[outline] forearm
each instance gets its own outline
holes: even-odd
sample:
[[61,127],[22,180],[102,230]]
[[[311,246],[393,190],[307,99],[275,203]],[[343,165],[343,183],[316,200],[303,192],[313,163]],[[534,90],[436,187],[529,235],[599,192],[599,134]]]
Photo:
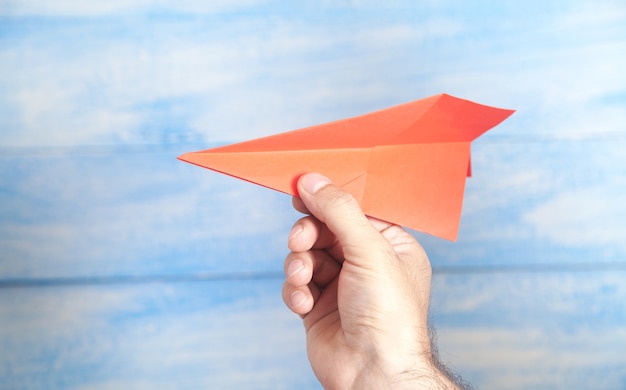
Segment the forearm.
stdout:
[[405,368],[399,369],[398,364],[402,364],[400,359],[396,356],[388,359],[391,364],[387,366],[383,365],[367,370],[367,374],[360,383],[364,386],[355,386],[356,389],[419,389],[452,390],[473,390],[472,386],[461,377],[453,372],[444,364],[440,361],[436,341],[436,333],[434,327],[429,327],[429,334],[430,344],[426,346],[424,352],[420,353],[408,362],[405,360]]
[[[442,364],[438,361],[435,348],[435,355],[430,352],[411,357],[388,356],[384,358],[378,354],[362,361],[363,365],[354,372],[355,375],[347,375],[353,379],[343,383],[332,381],[328,383],[323,383],[327,389],[341,388],[358,389],[402,389],[465,390],[471,390],[471,386],[463,381],[460,377],[453,374]],[[333,379],[338,379],[335,375]]]
[[422,389],[435,390],[468,390],[472,387],[465,387],[462,383],[458,383],[455,379],[431,364],[430,366],[423,366],[393,375],[387,375],[379,371],[373,370],[358,376],[350,388],[355,389],[386,389],[401,390],[405,389],[410,390]]
[[447,389],[470,390],[475,389],[472,385],[466,381],[459,375],[453,372],[440,360],[437,345],[437,339],[435,327],[430,326],[429,328],[430,348],[431,352],[430,360],[432,365],[438,373],[437,377],[442,378],[443,385],[442,389]]

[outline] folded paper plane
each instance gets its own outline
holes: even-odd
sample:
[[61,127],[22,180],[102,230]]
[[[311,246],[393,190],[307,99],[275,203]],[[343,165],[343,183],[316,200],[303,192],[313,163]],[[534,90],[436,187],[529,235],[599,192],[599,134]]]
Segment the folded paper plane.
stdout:
[[296,182],[301,175],[308,172],[318,172],[328,177],[337,185],[352,194],[356,198],[367,215],[451,240],[456,240],[460,221],[466,176],[470,176],[470,142],[511,115],[514,111],[486,106],[445,94],[441,94],[360,116],[212,149],[184,154],[178,159],[296,196]]

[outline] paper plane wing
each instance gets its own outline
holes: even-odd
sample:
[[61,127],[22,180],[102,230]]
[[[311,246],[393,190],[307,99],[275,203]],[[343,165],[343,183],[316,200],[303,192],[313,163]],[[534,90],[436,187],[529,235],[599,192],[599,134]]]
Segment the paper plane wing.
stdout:
[[456,240],[460,219],[466,176],[469,172],[470,142],[509,116],[513,111],[485,106],[443,94],[401,105],[361,116],[240,143],[182,155],[178,159],[296,196],[296,182],[301,175],[308,172],[318,172],[327,176],[336,184],[352,194],[359,202],[365,213],[371,216],[451,240]]

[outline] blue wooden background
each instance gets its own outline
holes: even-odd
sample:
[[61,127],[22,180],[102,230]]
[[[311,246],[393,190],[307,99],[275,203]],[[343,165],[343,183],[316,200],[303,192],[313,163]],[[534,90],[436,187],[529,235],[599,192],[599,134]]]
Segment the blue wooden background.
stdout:
[[452,243],[415,233],[425,246],[435,269],[431,310],[443,359],[472,383],[483,389],[626,389],[626,4],[622,1],[377,1],[133,0],[89,1],[1,0],[0,13],[0,389],[126,389],[193,388],[319,389],[306,359],[303,332],[299,318],[283,307],[280,292],[287,233],[297,217],[287,196],[176,161],[178,154],[351,116],[443,92],[484,103],[518,110],[516,114],[473,144],[474,176],[468,182],[459,241]]

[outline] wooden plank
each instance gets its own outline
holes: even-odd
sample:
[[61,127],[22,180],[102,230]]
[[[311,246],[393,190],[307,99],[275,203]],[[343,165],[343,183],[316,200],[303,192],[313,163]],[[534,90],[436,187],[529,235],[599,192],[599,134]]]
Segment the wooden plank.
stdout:
[[604,272],[514,273],[489,273],[466,275],[441,275],[434,278],[431,317],[438,330],[442,359],[446,361],[464,377],[479,388],[492,389],[583,388],[614,389],[623,387],[626,373],[626,331],[623,325],[626,321],[626,271]]
[[0,388],[244,388],[316,388],[317,384],[308,364],[300,319],[283,306],[280,291],[281,281],[248,281],[244,282],[181,283],[160,283],[136,285],[53,287],[0,289],[0,315],[3,325],[0,330]]
[[[0,328],[0,378],[6,388],[172,388],[319,388],[306,359],[304,332],[300,320],[283,306],[280,293],[281,280],[264,281],[184,282],[131,285],[67,286],[0,289],[0,316],[4,325]],[[626,317],[626,271],[580,273],[482,273],[466,275],[435,275],[430,317],[438,330],[441,358],[456,371],[480,388],[620,388],[626,371],[626,333],[623,328]]]
[[[299,215],[292,210],[288,196],[174,160],[181,150],[176,148],[151,150],[127,148],[122,150],[106,149],[99,151],[50,153],[50,148],[39,154],[8,155],[0,159],[0,245],[3,249],[0,278],[85,277],[119,275],[143,275],[256,272],[281,272],[286,249],[286,234]],[[586,262],[623,263],[626,256],[622,238],[626,235],[626,209],[622,197],[626,190],[626,140],[574,141],[560,143],[484,142],[474,148],[474,176],[468,180],[459,241],[454,243],[418,234],[436,267],[542,264],[568,264]]]

